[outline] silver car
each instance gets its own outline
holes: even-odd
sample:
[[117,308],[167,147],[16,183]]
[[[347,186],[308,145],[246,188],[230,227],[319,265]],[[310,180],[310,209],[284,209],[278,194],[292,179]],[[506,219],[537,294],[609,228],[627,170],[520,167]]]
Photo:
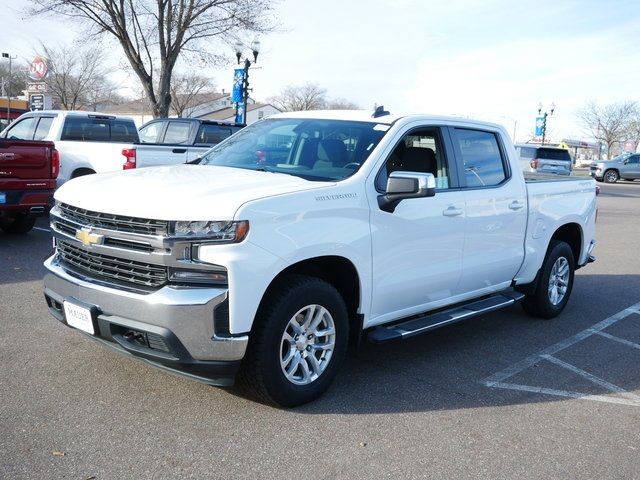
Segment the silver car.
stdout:
[[524,172],[550,173],[561,175],[570,175],[572,171],[573,162],[568,150],[560,148],[527,144],[514,145],[517,151]]
[[592,163],[590,167],[590,175],[598,181],[603,181],[607,183],[615,183],[620,179],[633,181],[634,180],[640,178],[640,154],[622,154],[608,161],[600,161]]

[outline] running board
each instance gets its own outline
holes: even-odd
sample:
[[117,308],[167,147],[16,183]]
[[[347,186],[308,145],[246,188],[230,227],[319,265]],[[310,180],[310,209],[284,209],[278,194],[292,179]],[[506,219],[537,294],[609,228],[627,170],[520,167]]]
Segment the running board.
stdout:
[[460,305],[452,309],[431,314],[427,314],[413,319],[387,326],[381,326],[371,331],[368,335],[368,339],[374,343],[383,343],[388,341],[407,338],[427,332],[440,327],[506,307],[520,301],[524,298],[524,294],[513,291],[509,291],[494,295],[483,299]]

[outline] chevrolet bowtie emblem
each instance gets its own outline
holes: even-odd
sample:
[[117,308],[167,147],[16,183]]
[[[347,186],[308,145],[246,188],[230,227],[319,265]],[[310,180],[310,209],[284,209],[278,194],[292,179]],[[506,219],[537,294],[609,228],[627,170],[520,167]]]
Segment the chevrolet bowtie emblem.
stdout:
[[102,235],[92,233],[90,229],[84,228],[76,231],[76,237],[82,244],[86,246],[102,244],[104,236]]

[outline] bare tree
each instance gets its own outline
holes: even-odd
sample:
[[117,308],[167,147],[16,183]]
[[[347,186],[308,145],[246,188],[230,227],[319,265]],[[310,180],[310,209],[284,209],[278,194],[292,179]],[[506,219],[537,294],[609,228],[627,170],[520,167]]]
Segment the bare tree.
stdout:
[[[107,34],[118,41],[133,70],[139,79],[149,99],[155,117],[168,116],[171,100],[170,84],[174,68],[181,55],[191,53],[215,62],[222,57],[209,53],[212,40],[218,39],[223,42],[230,42],[243,33],[271,31],[272,26],[267,17],[271,12],[273,0],[30,0],[34,7],[32,12],[36,14],[53,13],[73,18],[87,25],[93,34]],[[158,78],[154,79],[154,72],[158,72]]]
[[360,106],[357,104],[343,98],[338,98],[329,101],[326,106],[327,109],[332,110],[359,110]]
[[322,88],[318,85],[314,83],[308,83],[298,86],[290,85],[284,88],[280,94],[269,98],[267,101],[282,111],[297,111],[327,109],[330,110],[354,110],[359,109],[358,105],[343,98],[333,99],[328,99],[326,89]]
[[171,109],[176,116],[182,117],[185,111],[197,105],[198,101],[209,94],[212,94],[215,88],[215,84],[211,78],[194,73],[186,73],[188,74],[175,75],[171,84]]
[[80,48],[73,46],[48,47],[41,43],[41,49],[49,64],[49,73],[45,79],[49,91],[64,109],[73,110],[91,107],[95,109],[100,103],[106,103],[115,91],[115,86],[107,79],[107,73],[104,63],[104,52],[98,48]]
[[0,62],[0,83],[2,83],[2,95],[4,96],[8,95],[14,97],[22,94],[22,91],[26,89],[27,69],[23,66],[17,66],[14,64],[11,71],[11,74],[9,74],[8,62]]
[[636,102],[626,101],[627,102],[616,103],[603,106],[599,106],[594,102],[590,102],[577,113],[578,118],[591,135],[599,141],[605,144],[607,149],[607,157],[610,157],[612,149],[616,143],[625,140],[628,134],[631,123],[637,114],[638,107]]
[[633,150],[636,151],[640,145],[640,109],[638,107],[633,115],[632,119],[629,123],[627,134],[627,139],[633,143]]
[[279,95],[269,98],[268,102],[272,104],[281,111],[293,111],[316,110],[325,108],[327,102],[326,95],[327,91],[316,84],[311,83],[307,83],[300,86],[288,85]]

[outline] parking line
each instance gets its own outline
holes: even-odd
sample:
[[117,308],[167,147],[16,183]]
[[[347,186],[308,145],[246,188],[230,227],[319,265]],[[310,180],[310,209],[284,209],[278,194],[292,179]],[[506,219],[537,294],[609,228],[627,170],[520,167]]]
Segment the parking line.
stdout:
[[640,344],[635,343],[619,337],[609,334],[605,332],[599,332],[594,332],[598,335],[609,339],[634,348],[640,350]]
[[624,398],[610,396],[586,394],[578,392],[566,391],[542,387],[500,382],[498,382],[490,386],[497,388],[521,391],[534,393],[551,395],[579,399],[583,399],[608,403],[632,406],[640,406],[640,402]]
[[34,230],[42,231],[44,232],[51,233],[51,230],[49,229],[38,227],[33,227]]
[[620,395],[633,401],[637,401],[640,406],[640,397],[634,394],[628,392],[622,388],[598,377],[575,366],[550,355],[544,355],[541,357],[561,367],[571,371],[596,384],[612,392],[620,394]]
[[[619,312],[572,336],[518,362],[484,379],[480,383],[488,387],[518,390],[554,395],[613,403],[619,403],[636,406],[640,406],[640,397],[629,393],[618,387],[573,366],[557,359],[553,355],[593,335],[599,335],[608,339],[610,335],[602,331],[623,319],[633,314],[640,314],[640,302]],[[575,392],[557,390],[540,387],[507,383],[506,380],[531,367],[542,360],[551,361],[556,364],[563,363],[562,367],[567,368],[609,390],[628,397],[624,399],[613,397]],[[636,344],[622,339],[623,343],[627,342],[635,346]]]

